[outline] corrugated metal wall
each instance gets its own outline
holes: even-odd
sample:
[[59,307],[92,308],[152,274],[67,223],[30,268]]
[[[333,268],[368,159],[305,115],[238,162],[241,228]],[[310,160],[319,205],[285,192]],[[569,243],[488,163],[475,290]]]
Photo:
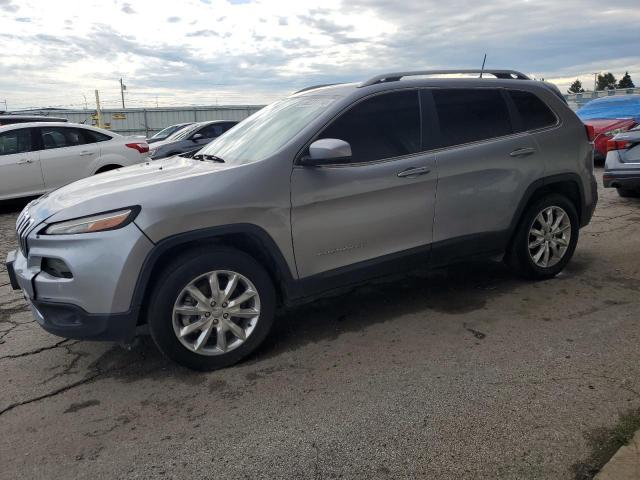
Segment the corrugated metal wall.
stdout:
[[[102,109],[103,121],[106,125],[110,125],[110,130],[125,135],[140,135],[149,136],[166,127],[177,123],[194,122],[213,120],[231,120],[240,121],[259,110],[263,106],[249,106],[186,107],[145,109]],[[70,122],[90,124],[96,124],[95,117],[95,111],[89,110],[63,110],[48,109],[40,110],[21,111],[20,114],[39,114],[67,118]]]

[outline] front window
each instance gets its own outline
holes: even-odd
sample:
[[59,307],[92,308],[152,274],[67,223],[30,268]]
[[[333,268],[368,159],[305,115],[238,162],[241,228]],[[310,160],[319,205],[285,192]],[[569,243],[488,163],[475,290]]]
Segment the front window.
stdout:
[[278,151],[307,125],[335,101],[337,97],[331,96],[304,96],[284,99],[265,107],[230,130],[222,136],[210,143],[198,153],[214,156],[223,160],[228,163],[241,164],[250,163],[264,159]]

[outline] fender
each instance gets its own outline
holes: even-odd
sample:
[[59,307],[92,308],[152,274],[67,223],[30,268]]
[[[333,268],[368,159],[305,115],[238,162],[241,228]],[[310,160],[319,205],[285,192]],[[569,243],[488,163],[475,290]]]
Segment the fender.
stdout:
[[581,177],[575,173],[565,173],[552,175],[538,179],[529,185],[521,199],[509,225],[508,238],[511,239],[517,228],[521,217],[525,209],[536,192],[542,188],[550,186],[555,183],[568,182],[574,183],[578,190],[580,203],[577,207],[579,211],[581,227],[587,224],[589,220],[586,205],[584,189]]
[[206,228],[193,231],[185,232],[168,237],[156,243],[145,259],[134,290],[131,303],[131,310],[140,310],[148,292],[151,275],[161,256],[172,248],[195,241],[214,240],[233,234],[242,234],[250,237],[258,242],[275,265],[275,280],[278,284],[276,288],[280,287],[285,304],[290,299],[302,296],[299,286],[295,280],[287,263],[276,243],[266,231],[256,225],[241,223]]

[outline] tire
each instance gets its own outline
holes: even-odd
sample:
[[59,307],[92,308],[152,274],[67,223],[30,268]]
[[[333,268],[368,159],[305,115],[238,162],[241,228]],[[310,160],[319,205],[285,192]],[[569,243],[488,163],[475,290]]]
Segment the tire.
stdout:
[[616,189],[619,196],[625,198],[636,198],[640,197],[640,191],[636,190],[627,189],[618,187]]
[[95,174],[97,175],[98,174],[114,170],[119,168],[123,168],[119,165],[107,165],[98,169]]
[[[522,217],[512,243],[510,251],[507,256],[508,262],[520,276],[530,279],[540,280],[552,278],[562,271],[570,260],[575,250],[579,235],[579,221],[575,205],[566,197],[559,194],[549,194],[537,200],[527,208]],[[539,222],[540,214],[545,221],[551,208],[553,215],[551,222],[551,226],[560,218],[562,219],[555,233],[546,231],[544,224]],[[548,256],[543,252],[547,244]],[[536,262],[536,258],[540,253],[541,248],[542,253]],[[548,259],[546,267],[544,259]]]
[[[214,249],[199,249],[179,257],[161,272],[161,279],[152,293],[148,313],[148,324],[153,340],[164,355],[183,366],[194,370],[209,371],[227,367],[237,363],[255,350],[267,336],[273,325],[276,305],[276,296],[271,278],[261,265],[249,255],[234,249],[225,247],[213,247]],[[231,282],[232,274],[236,274],[237,282],[224,302],[224,290]],[[212,294],[211,272],[217,272],[215,284],[219,285],[220,295]],[[204,323],[204,327],[196,329],[181,338],[180,333],[188,332],[183,328]],[[201,336],[208,327],[211,335],[196,347]],[[199,292],[192,297],[187,288],[193,293],[193,287],[203,295],[199,300],[194,300]],[[248,298],[232,308],[233,301],[243,295]],[[235,317],[233,313],[251,315],[257,311],[258,315],[251,317]],[[245,340],[236,335],[240,328],[244,332]],[[177,313],[174,309],[190,312],[194,310],[194,314]],[[232,332],[229,321],[235,325]]]

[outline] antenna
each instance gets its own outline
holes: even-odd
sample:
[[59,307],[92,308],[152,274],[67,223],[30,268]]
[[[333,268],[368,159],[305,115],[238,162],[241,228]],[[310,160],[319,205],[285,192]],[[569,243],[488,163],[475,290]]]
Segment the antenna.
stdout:
[[481,78],[483,77],[483,73],[487,56],[487,55],[485,52],[484,56],[480,73],[479,78]]

